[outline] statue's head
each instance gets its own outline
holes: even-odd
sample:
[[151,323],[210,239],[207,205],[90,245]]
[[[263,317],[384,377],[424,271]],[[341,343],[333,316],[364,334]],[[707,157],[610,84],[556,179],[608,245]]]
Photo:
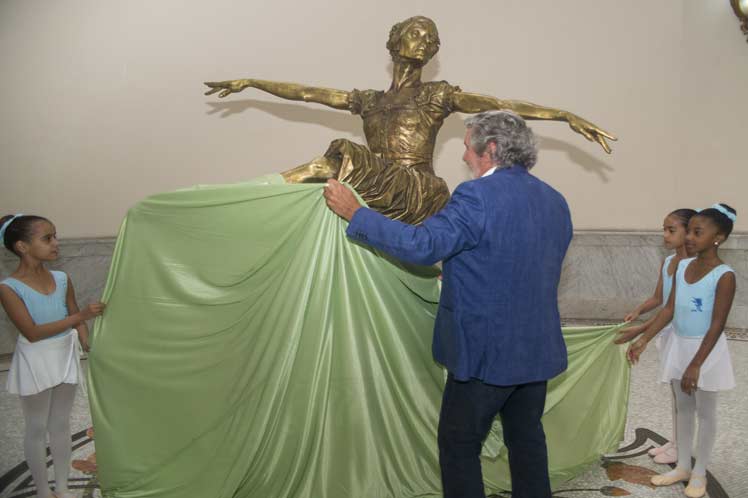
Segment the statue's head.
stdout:
[[392,56],[393,60],[403,60],[425,64],[438,52],[440,44],[438,32],[435,24],[431,19],[421,16],[414,16],[394,25],[391,29],[387,44],[387,48]]

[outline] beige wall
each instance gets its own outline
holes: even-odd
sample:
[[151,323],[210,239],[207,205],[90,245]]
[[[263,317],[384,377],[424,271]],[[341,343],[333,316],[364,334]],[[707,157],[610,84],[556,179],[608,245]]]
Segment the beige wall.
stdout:
[[[428,78],[448,80],[466,90],[570,109],[621,136],[611,157],[559,123],[538,123],[533,126],[543,142],[537,173],[567,195],[578,229],[657,229],[665,212],[683,206],[703,207],[722,199],[739,209],[738,230],[748,230],[747,169],[745,159],[748,74],[748,46],[726,0],[534,0],[499,0],[478,2],[377,0],[365,3],[340,0],[291,2],[138,0],[3,0],[0,9],[0,212],[34,212],[51,216],[63,237],[112,236],[129,206],[149,194],[204,183],[236,182],[297,165],[323,152],[330,140],[341,136],[363,141],[359,118],[318,106],[286,102],[251,90],[224,100],[203,96],[201,81],[247,77],[294,81],[345,89],[387,87],[390,64],[384,45],[391,23],[418,13],[433,17],[440,29],[443,49],[425,72]],[[463,125],[456,115],[446,122],[438,141],[436,170],[453,187],[467,176],[460,162]]]

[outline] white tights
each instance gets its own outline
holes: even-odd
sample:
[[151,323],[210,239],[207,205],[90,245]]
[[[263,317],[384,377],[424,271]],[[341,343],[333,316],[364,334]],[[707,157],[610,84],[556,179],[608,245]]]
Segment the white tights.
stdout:
[[678,439],[678,462],[677,467],[687,471],[691,470],[692,448],[695,432],[695,421],[698,417],[698,434],[695,455],[695,464],[691,473],[698,476],[705,476],[707,465],[716,440],[716,422],[717,392],[698,390],[692,395],[688,395],[681,389],[680,380],[672,380],[672,386],[675,397],[677,416],[676,431]]
[[673,382],[670,386],[672,393],[672,431],[673,431],[671,440],[669,441],[677,447],[678,442],[677,431],[677,407],[675,391],[676,389],[680,389],[680,385],[676,386]]
[[49,445],[54,465],[55,489],[58,493],[68,491],[68,480],[72,449],[70,423],[70,416],[77,386],[73,384],[62,384],[33,395],[20,397],[25,423],[24,450],[26,461],[37,489],[37,497],[44,498],[51,496],[47,475],[46,454],[46,436],[49,432]]

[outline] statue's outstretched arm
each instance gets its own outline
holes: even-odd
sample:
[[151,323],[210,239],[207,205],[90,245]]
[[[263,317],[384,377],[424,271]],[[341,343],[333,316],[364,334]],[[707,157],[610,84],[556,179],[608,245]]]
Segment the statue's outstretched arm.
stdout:
[[570,112],[541,106],[526,102],[510,100],[503,100],[490,96],[464,92],[457,92],[452,95],[453,109],[458,112],[471,113],[476,113],[491,110],[510,110],[527,119],[566,121],[573,130],[591,141],[599,143],[607,153],[612,152],[606,139],[617,140],[617,138],[594,124]]
[[222,98],[232,93],[237,93],[249,87],[256,88],[284,99],[318,103],[337,109],[348,109],[350,92],[333,89],[307,86],[293,83],[278,82],[252,79],[239,79],[217,82],[204,82],[210,89],[204,95],[210,95],[220,91],[218,96]]

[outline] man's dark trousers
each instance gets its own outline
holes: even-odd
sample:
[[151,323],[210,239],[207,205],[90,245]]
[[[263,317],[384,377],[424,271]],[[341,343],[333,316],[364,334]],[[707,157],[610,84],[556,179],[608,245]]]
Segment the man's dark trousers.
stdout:
[[510,386],[492,386],[475,379],[464,382],[454,380],[450,373],[445,387],[440,416],[438,438],[444,498],[485,498],[480,459],[482,444],[496,415],[501,415],[505,445],[508,449],[512,486],[512,498],[551,498],[545,436],[541,422],[545,401],[547,385],[546,381]]

